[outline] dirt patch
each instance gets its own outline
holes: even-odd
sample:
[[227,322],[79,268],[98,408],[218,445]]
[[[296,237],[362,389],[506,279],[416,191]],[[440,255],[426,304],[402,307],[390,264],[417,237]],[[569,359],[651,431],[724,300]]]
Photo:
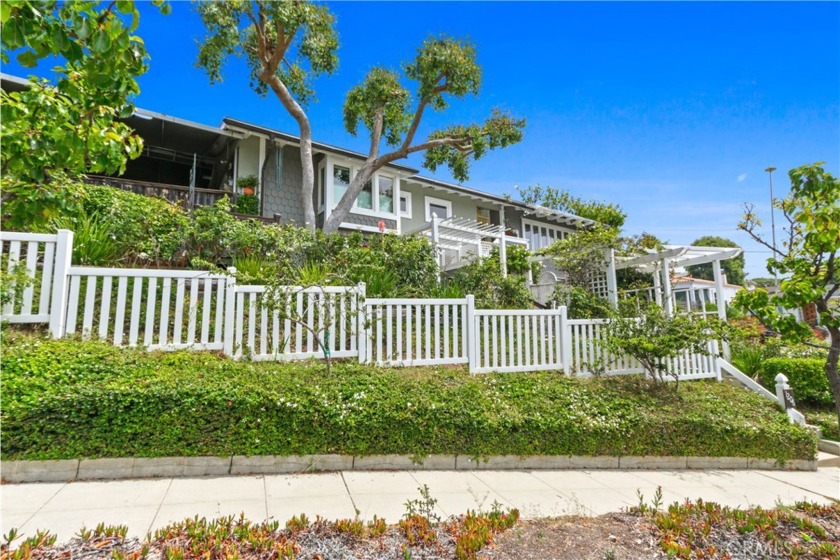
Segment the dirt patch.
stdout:
[[529,558],[545,560],[629,560],[665,558],[653,533],[654,527],[648,518],[629,514],[608,514],[598,517],[573,517],[551,518],[523,521],[495,538],[495,543],[481,553],[481,557],[496,560],[519,560]]

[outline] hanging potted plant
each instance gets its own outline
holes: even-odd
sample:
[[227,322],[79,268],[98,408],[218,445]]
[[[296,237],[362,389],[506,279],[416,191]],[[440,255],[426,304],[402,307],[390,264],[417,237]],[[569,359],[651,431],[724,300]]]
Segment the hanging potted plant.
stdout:
[[238,179],[237,183],[239,187],[245,195],[254,195],[257,182],[257,178],[254,174],[242,177]]

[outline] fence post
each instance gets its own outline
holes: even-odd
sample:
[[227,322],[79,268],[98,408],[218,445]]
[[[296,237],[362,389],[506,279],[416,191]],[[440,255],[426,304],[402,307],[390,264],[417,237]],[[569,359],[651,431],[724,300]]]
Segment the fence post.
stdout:
[[53,338],[57,339],[63,337],[65,333],[68,291],[68,273],[72,263],[73,242],[74,234],[72,230],[58,229],[57,236],[54,267],[50,311],[49,330]]
[[793,398],[791,394],[790,403],[786,402],[786,397],[785,392],[790,390],[788,379],[784,374],[780,373],[775,377],[776,385],[776,390],[777,404],[785,411],[789,418],[791,423],[793,423],[805,426],[806,424],[804,417],[800,412],[793,407]]
[[467,295],[466,298],[467,307],[466,328],[467,343],[468,363],[469,374],[473,374],[477,368],[478,351],[477,346],[477,336],[474,295]]
[[[435,258],[437,265],[437,271],[436,275],[437,281],[439,284],[441,280],[442,258],[442,251],[440,247],[439,220],[436,213],[433,213],[431,219],[431,238],[435,253]],[[480,246],[479,248],[479,255],[480,253]]]
[[790,389],[788,382],[788,378],[784,374],[780,373],[775,378],[776,386],[775,384],[777,402],[778,406],[784,410],[787,408],[785,402],[784,391]]
[[234,352],[236,305],[236,267],[227,268],[229,276],[226,280],[225,291],[225,310],[224,331],[223,352],[229,357],[233,357]]
[[571,328],[568,322],[567,311],[567,307],[564,305],[560,307],[560,326],[561,348],[561,356],[564,374],[569,375],[571,372],[572,350],[571,343]]
[[358,359],[359,363],[367,363],[367,344],[368,340],[367,317],[366,290],[366,283],[360,282],[357,286],[357,311],[356,328]]
[[711,351],[713,364],[715,372],[716,379],[718,382],[722,381],[722,374],[720,362],[720,358],[719,354],[720,352],[719,347],[718,340],[714,339],[711,342]]

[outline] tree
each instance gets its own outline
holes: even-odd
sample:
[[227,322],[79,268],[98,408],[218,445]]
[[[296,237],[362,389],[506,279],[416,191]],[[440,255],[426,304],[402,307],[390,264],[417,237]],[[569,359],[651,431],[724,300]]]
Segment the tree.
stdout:
[[301,194],[304,212],[304,226],[313,231],[315,227],[315,215],[313,199],[314,175],[311,126],[305,109],[314,96],[310,81],[321,74],[331,74],[337,67],[338,38],[334,28],[335,19],[326,6],[319,6],[307,1],[230,0],[222,2],[199,2],[198,11],[209,34],[199,46],[198,66],[205,70],[212,84],[222,81],[222,67],[227,58],[233,55],[243,56],[250,70],[251,86],[259,95],[264,96],[271,90],[285,109],[297,122],[299,129],[302,173]]
[[593,274],[603,273],[607,266],[608,262],[607,250],[621,248],[621,242],[615,229],[599,225],[594,227],[577,231],[556,242],[546,249],[545,254],[552,256],[556,268],[565,278],[564,282],[569,285],[580,288],[589,289]]
[[779,292],[771,295],[761,287],[751,292],[741,291],[735,298],[734,304],[754,314],[764,325],[780,334],[786,340],[810,343],[812,332],[810,326],[779,309],[791,310],[814,303],[819,316],[819,321],[830,333],[830,343],[825,368],[840,424],[840,376],[838,372],[838,359],[840,355],[840,308],[833,299],[840,284],[840,181],[824,170],[821,163],[799,167],[790,171],[791,188],[787,198],[773,201],[774,206],[782,211],[789,225],[785,228],[787,235],[779,248],[769,243],[756,231],[762,224],[750,204],[739,228],[773,252],[767,263],[768,272],[788,276],[781,281]]
[[[425,141],[414,142],[426,108],[440,112],[448,106],[450,98],[461,98],[468,94],[478,94],[481,80],[481,67],[477,64],[475,49],[469,42],[446,37],[428,39],[418,50],[415,59],[404,67],[405,77],[418,83],[414,110],[409,109],[413,97],[401,83],[399,73],[382,68],[373,68],[362,83],[348,93],[344,107],[345,128],[355,137],[360,122],[369,130],[370,147],[368,156],[324,225],[325,232],[336,230],[345,219],[355,201],[375,172],[387,164],[414,153],[425,152],[424,167],[434,171],[441,165],[447,165],[457,180],[464,181],[468,176],[470,162],[483,156],[488,150],[505,147],[521,140],[525,122],[496,109],[482,124],[454,125],[431,132]],[[381,142],[396,149],[380,155]]]
[[687,353],[707,355],[710,353],[708,341],[715,338],[713,333],[722,336],[726,329],[723,324],[715,320],[708,320],[680,314],[668,317],[660,307],[654,304],[648,304],[638,317],[623,317],[615,313],[605,325],[605,337],[602,344],[612,358],[625,354],[638,360],[649,377],[656,383],[662,383],[671,375],[679,386],[679,376],[669,369],[669,365],[674,359]]
[[[30,86],[26,91],[2,94],[2,153],[0,160],[4,203],[10,202],[13,225],[42,221],[54,216],[68,203],[67,185],[83,173],[114,173],[123,171],[127,160],[139,155],[143,143],[127,125],[116,120],[134,113],[130,97],[140,92],[136,78],[145,72],[147,55],[142,40],[133,34],[139,25],[139,11],[132,0],[105,3],[93,2],[61,2],[45,0],[0,2],[2,61],[7,62],[12,54],[24,67],[36,67],[39,61],[49,57],[62,58],[65,64],[54,69],[59,75],[56,84],[30,77]],[[153,2],[166,14],[170,8],[160,0]]]
[[772,278],[762,277],[757,278],[752,278],[747,282],[752,284],[756,287],[765,288],[776,286],[777,282],[776,279]]
[[[721,268],[726,274],[728,283],[739,285],[743,285],[745,281],[745,271],[744,273],[745,259],[743,253],[736,257],[721,262]],[[741,248],[738,244],[728,239],[716,236],[704,236],[695,240],[691,246],[710,247],[724,247]],[[692,277],[709,280],[714,280],[712,263],[703,264],[685,267],[687,271]]]
[[547,186],[534,185],[523,188],[517,188],[520,197],[523,202],[542,206],[586,218],[617,229],[623,227],[627,215],[618,204],[598,201],[587,201],[572,195],[569,191]]

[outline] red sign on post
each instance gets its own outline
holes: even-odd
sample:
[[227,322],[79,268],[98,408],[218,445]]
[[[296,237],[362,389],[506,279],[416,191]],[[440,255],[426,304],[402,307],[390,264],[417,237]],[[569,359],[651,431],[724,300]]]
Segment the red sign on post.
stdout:
[[378,228],[380,233],[384,233],[385,231],[385,227],[386,225],[384,220],[379,220],[378,224]]

